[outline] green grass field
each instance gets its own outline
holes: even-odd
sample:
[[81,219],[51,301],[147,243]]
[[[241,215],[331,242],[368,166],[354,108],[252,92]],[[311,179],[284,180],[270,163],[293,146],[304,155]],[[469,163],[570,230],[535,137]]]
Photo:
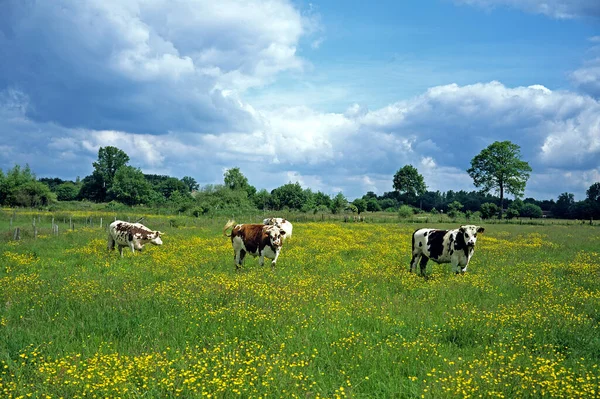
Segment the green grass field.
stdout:
[[[550,397],[555,398],[598,397],[600,380],[600,228],[587,225],[485,225],[467,275],[452,275],[450,265],[428,264],[428,279],[408,273],[412,230],[426,225],[387,223],[295,222],[293,237],[285,243],[276,269],[258,266],[258,259],[248,257],[243,271],[235,272],[230,241],[220,232],[227,219],[171,219],[152,216],[145,221],[149,227],[166,231],[161,248],[147,245],[141,254],[106,252],[106,232],[97,224],[61,230],[58,237],[41,230],[36,240],[29,236],[11,242],[8,224],[4,221],[5,238],[0,244],[0,398],[172,398],[263,398],[267,397],[332,398]],[[432,227],[449,228],[457,225],[428,224]]]

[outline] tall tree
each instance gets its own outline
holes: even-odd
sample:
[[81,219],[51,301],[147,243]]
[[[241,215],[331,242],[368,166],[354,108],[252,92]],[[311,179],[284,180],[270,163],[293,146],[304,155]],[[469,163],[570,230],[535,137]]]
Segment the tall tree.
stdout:
[[587,198],[588,200],[593,201],[600,202],[600,182],[595,182],[597,183],[592,184],[586,192]]
[[407,196],[408,202],[413,202],[417,197],[423,195],[426,191],[427,188],[425,184],[423,176],[419,174],[417,169],[411,165],[406,165],[397,171],[393,178],[393,188],[398,192]]
[[345,209],[348,204],[348,202],[346,198],[343,194],[342,192],[339,192],[332,200],[330,208],[332,212],[332,213],[336,214],[340,213]]
[[249,197],[253,196],[256,192],[256,188],[250,185],[247,178],[242,174],[239,167],[234,167],[225,171],[224,176],[224,182],[225,186],[232,190],[242,190],[246,191]]
[[471,160],[471,167],[467,171],[472,178],[476,187],[481,187],[483,192],[488,192],[494,190],[498,192],[500,197],[500,218],[502,218],[503,212],[503,201],[505,192],[512,193],[515,197],[519,197],[523,195],[529,174],[532,170],[528,163],[520,159],[520,147],[509,141],[505,141],[499,142],[497,141],[492,144],[483,150]]
[[104,194],[108,192],[112,186],[115,175],[118,169],[128,163],[130,158],[124,151],[112,146],[105,147],[100,147],[98,153],[98,160],[92,163],[96,173],[95,176],[100,178]]
[[553,215],[560,218],[566,218],[570,217],[574,204],[575,206],[574,194],[566,192],[560,194],[556,203],[552,211]]
[[152,192],[152,186],[145,178],[143,173],[140,169],[131,166],[123,165],[116,172],[114,176],[114,180],[109,192],[112,197],[121,202],[128,205],[135,205],[149,202]]
[[191,192],[196,191],[199,189],[199,185],[193,177],[188,176],[184,176],[181,180],[188,188],[189,191]]

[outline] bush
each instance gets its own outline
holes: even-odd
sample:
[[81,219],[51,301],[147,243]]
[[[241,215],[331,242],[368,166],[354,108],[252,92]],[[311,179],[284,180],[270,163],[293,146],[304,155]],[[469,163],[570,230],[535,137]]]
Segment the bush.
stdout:
[[524,217],[537,218],[541,218],[543,214],[542,209],[537,205],[531,203],[527,203],[525,204],[524,204],[521,210],[521,216]]
[[492,218],[498,214],[499,209],[497,205],[493,203],[484,203],[483,205],[482,203],[480,210],[482,219],[488,219]]
[[403,218],[407,218],[413,215],[414,214],[413,209],[411,206],[405,205],[401,205],[398,211],[398,213],[399,217]]
[[508,219],[512,219],[520,216],[520,213],[518,209],[511,207],[507,210],[506,216]]
[[202,215],[206,214],[208,211],[209,210],[205,208],[198,206],[200,207],[196,207],[192,212],[192,215],[195,217],[199,217]]

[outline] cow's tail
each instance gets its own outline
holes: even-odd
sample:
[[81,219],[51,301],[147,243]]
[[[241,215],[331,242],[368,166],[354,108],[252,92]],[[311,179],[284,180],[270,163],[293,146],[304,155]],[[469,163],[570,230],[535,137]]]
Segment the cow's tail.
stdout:
[[225,232],[230,228],[235,225],[235,221],[233,220],[228,220],[228,221],[225,225],[223,229],[223,235],[229,237],[232,235]]

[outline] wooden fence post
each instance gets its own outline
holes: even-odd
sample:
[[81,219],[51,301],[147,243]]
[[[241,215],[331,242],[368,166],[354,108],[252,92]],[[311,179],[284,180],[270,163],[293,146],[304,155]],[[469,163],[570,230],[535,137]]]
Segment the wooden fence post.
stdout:
[[34,224],[34,239],[37,239],[37,228]]
[[15,230],[13,238],[15,240],[20,240],[20,229],[18,226]]

